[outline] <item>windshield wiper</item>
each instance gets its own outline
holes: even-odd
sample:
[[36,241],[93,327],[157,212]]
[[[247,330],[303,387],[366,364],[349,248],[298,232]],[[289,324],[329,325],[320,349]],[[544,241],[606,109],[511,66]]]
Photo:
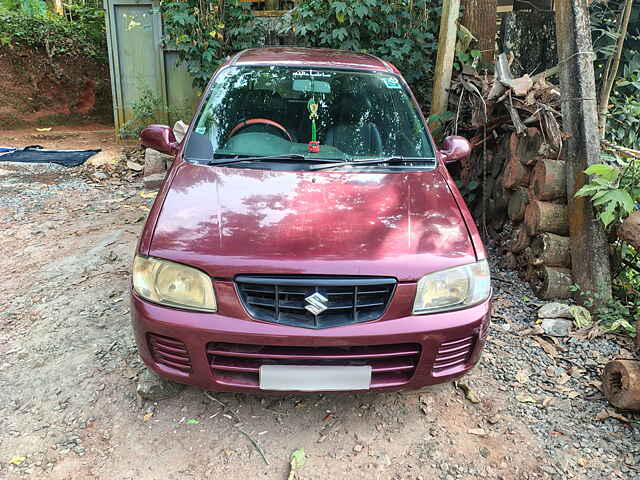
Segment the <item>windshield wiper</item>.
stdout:
[[394,156],[387,157],[383,157],[360,159],[351,161],[347,161],[332,163],[327,163],[320,165],[309,166],[311,170],[317,170],[329,168],[334,168],[346,166],[373,165],[397,163],[425,162],[427,161],[435,165],[435,158],[414,157]]
[[290,153],[292,154],[248,157],[241,157],[240,155],[236,155],[232,158],[221,160],[212,160],[207,163],[207,165],[230,165],[235,163],[248,162],[267,162],[271,160],[300,160],[306,162],[323,162],[332,161],[332,158],[308,158],[298,153]]

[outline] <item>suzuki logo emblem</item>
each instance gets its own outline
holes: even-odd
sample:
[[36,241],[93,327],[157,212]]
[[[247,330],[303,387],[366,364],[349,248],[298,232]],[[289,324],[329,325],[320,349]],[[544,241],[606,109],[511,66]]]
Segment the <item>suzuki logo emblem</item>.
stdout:
[[306,304],[305,309],[315,315],[318,315],[326,310],[327,310],[329,300],[324,296],[318,292],[317,292],[305,298]]

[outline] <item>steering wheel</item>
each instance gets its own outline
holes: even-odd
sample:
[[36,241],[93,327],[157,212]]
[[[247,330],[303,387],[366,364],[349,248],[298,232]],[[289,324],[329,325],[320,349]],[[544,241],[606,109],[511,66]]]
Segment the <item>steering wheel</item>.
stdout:
[[263,118],[254,118],[242,121],[235,126],[230,132],[227,137],[227,141],[243,129],[252,125],[256,125],[260,124],[270,126],[276,129],[291,142],[295,142],[293,138],[286,128],[279,123],[272,120],[267,119]]

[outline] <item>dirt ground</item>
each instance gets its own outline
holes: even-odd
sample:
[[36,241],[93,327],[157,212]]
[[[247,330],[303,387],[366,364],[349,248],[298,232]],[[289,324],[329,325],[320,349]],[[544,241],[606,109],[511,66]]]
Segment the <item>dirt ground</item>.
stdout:
[[113,119],[113,108],[108,64],[82,55],[66,55],[61,52],[49,57],[45,51],[9,46],[0,43],[0,124],[0,129],[15,129],[30,126],[46,127],[63,123],[72,123],[82,125],[97,121],[111,123]]
[[[611,338],[598,346],[603,353],[574,377],[569,370],[564,390],[542,373],[551,366],[567,366],[524,332],[538,305],[526,298],[517,279],[502,272],[503,282],[496,282],[497,322],[480,365],[463,382],[471,388],[471,396],[450,384],[414,393],[254,396],[207,392],[189,387],[171,399],[139,405],[135,389],[141,369],[129,321],[128,272],[137,239],[152,199],[147,197],[137,173],[97,175],[94,165],[70,169],[40,165],[19,165],[0,162],[0,420],[0,479],[30,478],[35,479],[287,479],[290,454],[303,447],[307,461],[296,473],[298,479],[455,479],[638,478],[638,426],[629,415],[626,422],[615,419],[595,420],[595,414],[607,406],[597,388],[597,373],[608,356],[626,352]],[[32,130],[0,133],[0,145],[44,144],[47,148],[101,147],[108,151],[100,157],[119,155],[126,146],[116,144],[110,131],[72,131],[57,128],[45,137]],[[567,357],[581,350],[566,343]],[[264,452],[264,460],[254,443]]]

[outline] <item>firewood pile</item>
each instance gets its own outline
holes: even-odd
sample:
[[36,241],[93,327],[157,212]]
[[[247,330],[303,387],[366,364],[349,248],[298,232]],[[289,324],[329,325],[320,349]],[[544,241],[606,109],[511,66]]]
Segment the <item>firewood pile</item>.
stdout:
[[461,164],[460,177],[463,194],[467,193],[465,186],[476,185],[470,206],[484,234],[493,237],[505,249],[504,260],[509,268],[517,269],[522,278],[529,282],[541,299],[568,298],[572,282],[566,192],[565,164],[562,155],[562,143],[565,137],[561,130],[560,93],[558,88],[546,80],[544,76],[512,78],[507,57],[501,54],[496,65],[496,76],[482,75],[466,67],[452,84],[449,109],[456,113],[453,125],[454,132],[470,139],[473,147],[472,155]]

